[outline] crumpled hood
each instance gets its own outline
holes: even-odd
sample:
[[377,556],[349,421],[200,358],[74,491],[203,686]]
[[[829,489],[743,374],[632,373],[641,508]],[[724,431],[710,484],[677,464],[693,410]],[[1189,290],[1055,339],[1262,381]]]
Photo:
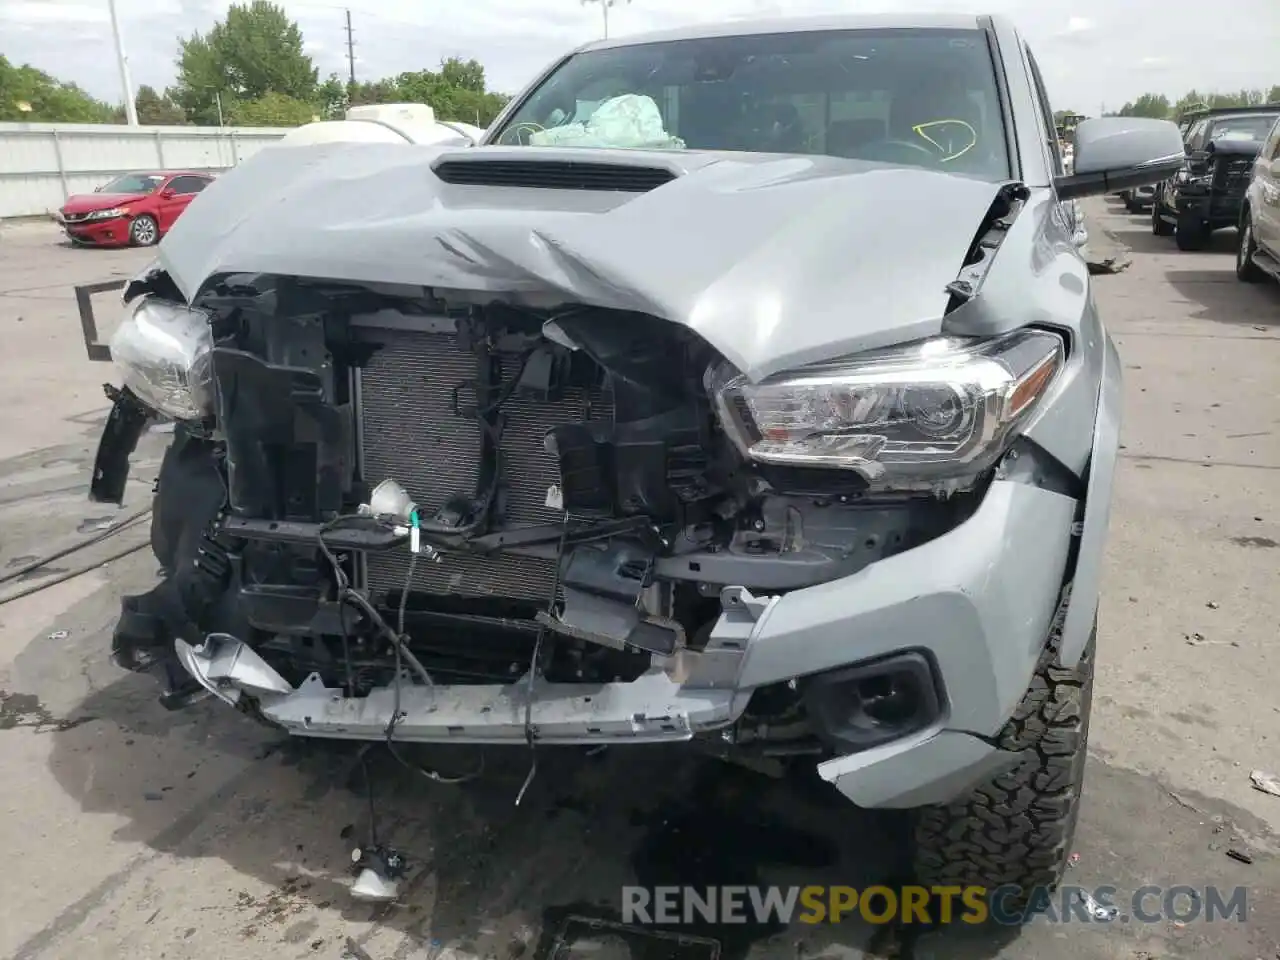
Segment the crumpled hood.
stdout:
[[[338,143],[302,150],[265,149],[209,186],[160,245],[159,259],[184,295],[193,300],[209,278],[235,271],[507,293],[517,292],[654,315],[693,329],[753,380],[814,361],[936,334],[961,262],[1001,185],[938,173],[826,157],[485,147],[461,150],[429,146]],[[495,159],[535,162],[588,161],[668,168],[676,178],[646,193],[464,185],[444,182],[433,173],[433,162]]]

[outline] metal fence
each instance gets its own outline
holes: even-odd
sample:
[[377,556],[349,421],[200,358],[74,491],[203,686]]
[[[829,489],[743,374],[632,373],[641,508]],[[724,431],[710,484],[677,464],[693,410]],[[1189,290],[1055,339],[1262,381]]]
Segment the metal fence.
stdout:
[[52,213],[72,194],[88,193],[114,176],[131,171],[178,169],[218,172],[234,166],[266,144],[282,137],[288,128],[156,126],[133,127],[122,125],[78,124],[0,123],[0,219]]

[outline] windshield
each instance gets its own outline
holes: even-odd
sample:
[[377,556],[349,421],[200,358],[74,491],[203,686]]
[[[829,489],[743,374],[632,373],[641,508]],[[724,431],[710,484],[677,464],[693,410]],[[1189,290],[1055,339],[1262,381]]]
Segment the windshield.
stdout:
[[148,194],[156,190],[165,179],[164,175],[152,174],[127,174],[109,182],[102,187],[99,192],[111,194]]
[[926,167],[999,180],[1011,176],[992,57],[985,34],[978,30],[898,29],[778,33],[668,41],[586,51],[570,57],[527,97],[489,142],[507,145],[682,149],[828,155]]
[[1210,133],[1210,140],[1227,139],[1236,139],[1260,141],[1265,140],[1280,114],[1254,114],[1245,116],[1227,117],[1215,121]]

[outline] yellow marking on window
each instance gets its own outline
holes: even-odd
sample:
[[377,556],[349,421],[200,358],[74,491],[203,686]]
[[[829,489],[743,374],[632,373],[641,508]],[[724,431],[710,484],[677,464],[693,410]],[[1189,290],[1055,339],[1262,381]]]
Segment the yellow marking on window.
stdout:
[[[974,127],[967,122],[959,119],[943,119],[923,123],[913,126],[913,131],[931,144],[944,155],[940,161],[944,163],[952,161],[964,155],[977,145],[978,135]],[[962,127],[967,133],[970,141],[957,151],[952,139],[947,136],[945,145],[925,131],[930,129],[951,125]]]

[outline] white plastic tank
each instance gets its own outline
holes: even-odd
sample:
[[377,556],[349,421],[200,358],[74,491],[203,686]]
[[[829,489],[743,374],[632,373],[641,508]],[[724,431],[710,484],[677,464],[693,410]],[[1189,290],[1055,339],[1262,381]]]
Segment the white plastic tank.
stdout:
[[334,142],[395,142],[425,144],[471,145],[479,140],[484,131],[474,125],[437,121],[431,107],[425,104],[406,103],[358,106],[350,108],[344,120],[320,121],[304,125],[289,132],[274,145],[292,146]]

